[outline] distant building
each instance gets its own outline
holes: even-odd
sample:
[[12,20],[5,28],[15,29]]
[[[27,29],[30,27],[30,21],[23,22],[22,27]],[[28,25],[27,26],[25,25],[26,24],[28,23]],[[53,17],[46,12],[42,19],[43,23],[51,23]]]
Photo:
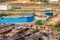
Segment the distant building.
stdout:
[[24,3],[29,3],[31,1],[29,0],[17,0],[17,2]]
[[49,3],[58,4],[60,4],[60,0],[48,0]]
[[30,3],[31,1],[35,1],[33,0],[7,0],[11,2],[15,2],[18,3],[16,2],[21,3]]
[[60,0],[46,0],[49,2],[59,2]]
[[0,4],[0,10],[7,10],[11,9],[11,5],[5,4]]
[[17,2],[24,3],[29,3],[34,0],[17,0]]

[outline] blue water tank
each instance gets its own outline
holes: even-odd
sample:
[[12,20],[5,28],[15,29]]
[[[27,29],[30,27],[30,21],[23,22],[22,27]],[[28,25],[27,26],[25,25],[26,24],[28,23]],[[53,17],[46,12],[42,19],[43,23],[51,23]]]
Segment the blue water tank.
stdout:
[[32,22],[34,19],[35,18],[33,14],[31,15],[26,15],[23,17],[19,17],[13,18],[15,17],[9,18],[10,17],[6,18],[7,17],[3,18],[0,18],[0,23],[23,23]]
[[51,16],[53,16],[53,12],[49,11],[44,11],[43,14]]

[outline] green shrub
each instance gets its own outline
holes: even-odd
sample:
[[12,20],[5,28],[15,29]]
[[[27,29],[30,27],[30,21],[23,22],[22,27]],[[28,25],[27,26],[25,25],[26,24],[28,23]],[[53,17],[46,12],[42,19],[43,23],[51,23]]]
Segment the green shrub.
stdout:
[[1,14],[0,12],[0,17],[5,16],[7,16],[7,14],[3,12]]
[[56,29],[57,27],[57,31],[60,31],[59,27],[60,29],[60,22],[56,24],[55,27]]
[[56,28],[60,28],[60,22],[55,25]]
[[38,20],[38,21],[35,22],[35,24],[39,25],[43,25],[43,23],[42,22]]

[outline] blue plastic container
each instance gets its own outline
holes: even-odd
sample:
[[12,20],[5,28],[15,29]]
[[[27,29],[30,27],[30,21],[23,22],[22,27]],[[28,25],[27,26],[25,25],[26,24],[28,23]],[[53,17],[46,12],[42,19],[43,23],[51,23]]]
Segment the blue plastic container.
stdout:
[[34,19],[34,15],[33,14],[31,15],[27,15],[23,17],[22,17],[10,18],[11,17],[7,18],[6,17],[4,18],[0,18],[0,23],[23,23],[32,22]]
[[43,14],[51,16],[53,16],[53,12],[49,11],[44,11]]

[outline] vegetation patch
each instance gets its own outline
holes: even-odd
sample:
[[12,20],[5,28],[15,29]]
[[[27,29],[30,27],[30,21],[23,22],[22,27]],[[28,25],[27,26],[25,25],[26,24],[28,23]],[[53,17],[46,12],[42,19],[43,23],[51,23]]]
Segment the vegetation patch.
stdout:
[[39,25],[43,25],[43,23],[42,22],[38,20],[38,21],[35,22],[35,24]]
[[0,17],[5,16],[7,16],[7,14],[3,12],[1,12],[0,15]]
[[60,22],[55,25],[56,28],[60,28]]
[[60,22],[59,22],[55,25],[55,29],[56,27],[59,32],[60,30]]

